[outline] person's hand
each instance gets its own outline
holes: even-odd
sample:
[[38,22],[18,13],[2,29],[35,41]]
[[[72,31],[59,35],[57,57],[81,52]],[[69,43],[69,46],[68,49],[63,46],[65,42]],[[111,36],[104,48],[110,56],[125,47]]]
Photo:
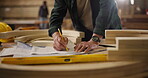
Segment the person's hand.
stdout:
[[59,51],[62,51],[66,49],[66,45],[68,44],[68,38],[67,37],[63,37],[63,40],[62,38],[59,33],[60,32],[56,32],[52,35],[54,40],[53,39],[54,43],[53,45],[54,49],[55,49]]
[[87,42],[82,42],[76,45],[75,47],[75,51],[78,52],[83,52],[84,51],[86,53],[94,49],[98,48],[99,43],[93,41],[89,41]]

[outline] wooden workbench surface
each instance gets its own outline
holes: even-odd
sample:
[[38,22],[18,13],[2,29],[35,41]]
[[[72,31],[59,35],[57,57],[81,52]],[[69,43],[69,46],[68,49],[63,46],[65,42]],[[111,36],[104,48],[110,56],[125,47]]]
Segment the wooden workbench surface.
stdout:
[[100,78],[98,77],[105,78],[120,78],[132,75],[138,73],[140,73],[144,71],[143,69],[145,66],[145,64],[138,62],[98,62],[94,63],[86,63],[68,64],[64,64],[40,65],[27,65],[29,66],[14,65],[0,64],[0,78],[27,78],[50,78],[48,77],[55,78]]
[[[108,62],[110,61],[106,62],[100,62],[82,63],[64,64],[53,64],[35,65],[18,65],[2,64],[0,63],[0,78],[34,78],[50,78],[48,77],[55,78],[100,78],[120,78],[128,76],[132,76],[132,75],[137,73],[141,73],[146,70],[144,69],[148,66],[146,64],[138,61],[131,62],[129,61]],[[147,75],[143,75],[140,77],[147,76]],[[0,58],[0,62],[1,61],[2,58]],[[103,52],[106,53],[106,51]]]
[[[86,63],[82,63],[64,64],[55,64],[37,65],[14,65],[4,64],[0,64],[0,78],[147,78],[148,76],[148,71],[147,73],[148,67],[147,62],[135,61],[120,61],[117,59],[119,61],[98,62]],[[6,38],[8,36],[4,34]],[[116,38],[112,39],[115,41]],[[131,43],[131,41],[128,42]],[[139,49],[138,51],[140,52]],[[122,32],[124,32],[123,30]],[[119,53],[118,51],[117,53]],[[125,53],[124,51],[123,53]],[[144,56],[146,56],[145,54]],[[120,49],[119,50],[120,52]]]
[[[127,78],[129,77],[130,78],[133,76],[135,77],[132,78],[137,78],[133,75],[137,74],[135,75],[139,74],[140,74],[140,77],[148,77],[147,72],[145,72],[147,67],[147,64],[142,62],[136,61],[114,61],[114,62],[109,61],[111,62],[107,61],[109,62],[100,62],[82,63],[64,64],[53,64],[35,65],[19,65],[1,64],[0,62],[0,78],[35,78],[50,78],[48,77],[55,78],[123,78],[127,76]],[[2,59],[1,57],[0,60]],[[139,78],[139,75],[138,76],[138,78]],[[142,76],[141,74],[142,72]]]

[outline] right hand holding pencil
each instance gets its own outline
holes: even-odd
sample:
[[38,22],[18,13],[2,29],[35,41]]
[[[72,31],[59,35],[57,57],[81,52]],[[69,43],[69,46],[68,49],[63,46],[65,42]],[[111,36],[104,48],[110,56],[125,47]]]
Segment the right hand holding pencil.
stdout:
[[53,46],[54,48],[55,49],[59,51],[65,51],[66,49],[66,47],[68,43],[68,38],[66,37],[62,37],[59,32],[55,32],[52,36],[53,36],[54,42]]

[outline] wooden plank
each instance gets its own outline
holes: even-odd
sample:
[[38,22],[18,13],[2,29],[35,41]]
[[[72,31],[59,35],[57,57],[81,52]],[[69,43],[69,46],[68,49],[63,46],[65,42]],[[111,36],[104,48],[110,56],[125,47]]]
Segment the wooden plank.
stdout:
[[82,40],[82,38],[77,37],[79,38],[75,37],[66,37],[75,44],[80,43]]
[[109,39],[115,39],[115,37],[148,37],[148,33],[146,34],[144,34],[140,33],[142,34],[134,33],[133,34],[127,33],[111,33],[113,34],[110,33],[108,34],[107,34],[106,38]]
[[39,21],[37,20],[6,20],[2,21],[8,24],[12,24],[23,25],[26,24],[24,25],[33,24],[37,24],[35,23]]
[[148,37],[148,30],[106,30],[105,36],[106,38],[106,44],[116,44],[115,39],[117,37]]
[[63,35],[69,36],[76,37],[84,38],[85,37],[85,33],[80,31],[70,30],[63,30],[62,33],[63,31]]
[[119,34],[148,34],[148,30],[106,30],[106,36],[109,34],[116,34],[114,33]]
[[108,49],[109,53],[108,58],[110,60],[122,60],[131,61],[136,60],[147,61],[148,59],[148,47],[147,49],[148,43],[148,37],[117,37],[116,40],[116,48],[112,49]]
[[105,44],[116,44],[116,40],[114,39],[110,39],[106,38],[105,40]]
[[148,30],[148,23],[125,23],[125,28],[128,29],[141,29]]
[[[0,38],[8,38],[12,37],[21,36],[31,35],[35,34],[35,35],[39,34],[43,34],[48,36],[48,30],[14,30],[16,31],[2,32],[0,34]],[[76,31],[72,30],[74,31],[70,30],[63,30],[63,35],[77,37],[84,38],[84,36],[85,36],[83,32]]]
[[[45,35],[39,35],[41,34],[37,35],[31,35],[23,36],[15,38],[15,42],[20,41],[26,43],[31,43],[31,44],[36,46],[41,44],[45,46],[49,44],[50,46],[50,41],[54,41],[53,40],[52,38]],[[72,37],[68,36],[67,38],[71,41],[76,44],[81,42],[82,38]]]
[[32,41],[31,44],[33,46],[53,46],[53,41],[47,40],[49,41],[45,40],[38,40],[36,41]]
[[[64,30],[63,32],[64,36],[65,36],[74,43],[80,43],[83,37],[84,37],[84,33],[82,32],[72,31],[68,30]],[[35,39],[36,41],[36,39],[46,37],[46,39],[43,40],[49,40],[50,39],[51,41],[51,38],[47,38],[50,37],[46,34],[40,33],[37,34],[39,35],[34,34],[32,35],[22,36],[15,38],[15,41],[28,42],[29,42]],[[45,43],[45,45],[49,44],[47,43],[49,42]],[[26,32],[25,30],[24,34]],[[76,34],[73,34],[74,33]]]
[[[106,38],[107,37],[116,37],[116,33],[117,35],[122,34],[120,35],[125,34],[122,36],[127,36],[125,35],[126,33],[128,37],[129,34],[133,35],[132,34],[134,35],[137,34],[135,35],[139,34],[143,34],[141,35],[146,34],[148,34],[148,30],[106,30],[105,33]],[[110,35],[111,35],[112,36],[110,36]],[[138,35],[138,36],[139,36],[140,35]]]
[[[28,40],[28,41],[31,41],[29,42],[32,46],[53,46],[53,40],[52,39],[46,38],[42,40],[42,38],[39,39],[39,38],[33,40]],[[81,38],[75,38],[75,37],[68,37],[69,40],[72,41],[72,43],[76,44],[81,42]],[[27,40],[25,40],[26,42]],[[23,40],[23,39],[20,39]],[[24,41],[21,41],[24,42]],[[25,38],[24,38],[25,39]],[[41,40],[40,40],[41,39]]]
[[148,16],[144,14],[143,15],[141,14],[137,14],[132,17],[134,18],[144,18],[148,19]]
[[[31,35],[23,36],[15,38],[16,43],[18,41],[25,42],[26,43],[31,41],[32,40],[39,38],[48,37],[48,36],[43,34],[40,34],[36,35]],[[51,40],[53,39],[50,37],[45,39],[48,40],[50,39]]]
[[3,32],[0,33],[0,38],[8,38],[21,36],[30,35],[37,34],[35,35],[40,34],[48,35],[48,30],[14,30],[16,31]]

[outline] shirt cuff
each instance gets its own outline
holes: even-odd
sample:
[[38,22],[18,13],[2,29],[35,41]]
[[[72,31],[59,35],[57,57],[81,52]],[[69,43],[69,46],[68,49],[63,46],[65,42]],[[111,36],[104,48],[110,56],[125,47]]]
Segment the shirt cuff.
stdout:
[[103,36],[104,39],[105,37],[105,30],[97,29],[96,28],[93,32],[93,33]]
[[53,33],[58,32],[58,28],[56,27],[51,27],[50,29],[49,27],[48,33],[51,38],[52,36],[52,34],[55,34]]

